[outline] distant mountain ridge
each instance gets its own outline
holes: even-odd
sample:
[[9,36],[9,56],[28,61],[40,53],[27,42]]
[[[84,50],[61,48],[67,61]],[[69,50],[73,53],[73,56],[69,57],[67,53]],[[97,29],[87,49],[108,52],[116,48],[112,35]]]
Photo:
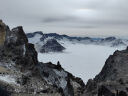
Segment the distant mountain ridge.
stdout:
[[79,40],[91,39],[95,39],[93,40],[97,39],[101,39],[102,38],[97,38],[83,37],[74,37],[66,35],[62,35],[55,33],[49,33],[45,34],[41,31],[36,31],[38,32],[28,33],[26,34],[28,38],[32,38],[33,37],[37,34],[39,34],[45,37],[45,38],[52,37],[59,40],[65,38],[72,40],[75,39],[81,41]]
[[[60,44],[64,44],[65,42],[76,43],[87,44],[102,45],[113,47],[123,46],[127,46],[128,44],[128,40],[126,39],[117,38],[113,36],[113,37],[100,38],[84,37],[74,37],[66,35],[60,35],[56,33],[48,33],[46,34],[40,31],[36,31],[38,32],[28,33],[26,34],[29,40],[31,43],[42,46],[40,42],[39,44],[39,42],[45,41],[49,39],[53,39],[55,40]],[[34,43],[37,39],[34,40],[34,39],[37,35],[38,41],[35,43]],[[35,41],[33,42],[30,41]]]

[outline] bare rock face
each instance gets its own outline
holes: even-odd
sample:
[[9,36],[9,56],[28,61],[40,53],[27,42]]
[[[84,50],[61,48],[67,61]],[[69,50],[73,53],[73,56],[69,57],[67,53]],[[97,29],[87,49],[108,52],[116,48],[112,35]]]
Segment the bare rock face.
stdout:
[[22,26],[21,26],[14,28],[10,31],[8,27],[8,31],[6,33],[6,40],[5,45],[13,44],[13,45],[17,46],[25,44],[29,43],[28,42],[27,38],[23,30]]
[[[29,43],[27,38],[22,27],[20,26],[10,30],[8,26],[3,23],[0,23],[0,32],[1,34],[4,33],[5,35],[0,35],[5,39],[1,39],[2,44],[3,47],[0,48],[0,68],[4,69],[3,73],[0,69],[0,95],[4,96],[3,94],[6,92],[10,94],[5,95],[6,96],[79,96],[83,93],[85,86],[82,80],[75,77],[61,67],[60,63],[57,65],[50,63],[50,62],[45,64],[40,62],[38,62],[37,55],[38,55],[37,52],[36,52],[33,44]],[[4,81],[2,78],[7,78],[7,81]],[[8,78],[11,80],[12,78],[12,82],[9,81]],[[4,93],[1,92],[2,89]]]
[[86,87],[85,95],[83,96],[127,96],[128,94],[128,89],[127,91],[128,85],[128,50],[126,49],[127,50],[113,52],[115,53],[109,57],[105,63],[104,67],[103,68],[99,74],[93,79],[95,80],[89,80],[86,86]]
[[11,30],[10,30],[8,26],[7,28],[4,45],[4,52],[5,54],[10,56],[10,59],[13,59],[18,67],[22,67],[19,69],[23,70],[27,69],[31,69],[31,71],[33,67],[37,64],[38,64],[37,56],[37,52],[36,52],[33,44],[28,43],[28,40],[23,30],[22,26],[20,26],[15,28]]

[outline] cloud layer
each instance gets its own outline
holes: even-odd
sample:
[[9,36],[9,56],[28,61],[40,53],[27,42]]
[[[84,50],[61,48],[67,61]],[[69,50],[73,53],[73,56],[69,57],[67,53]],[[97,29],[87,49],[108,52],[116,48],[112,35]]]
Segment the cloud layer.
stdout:
[[128,14],[127,12],[128,8],[127,3],[128,5],[128,0],[1,0],[0,3],[0,18],[2,19],[8,24],[12,27],[19,25],[23,25],[26,32],[30,32],[40,30],[46,32],[56,32],[61,34],[78,35],[85,36],[83,35],[98,36],[112,35],[123,36],[127,36],[128,34],[128,21],[127,16],[128,18]]

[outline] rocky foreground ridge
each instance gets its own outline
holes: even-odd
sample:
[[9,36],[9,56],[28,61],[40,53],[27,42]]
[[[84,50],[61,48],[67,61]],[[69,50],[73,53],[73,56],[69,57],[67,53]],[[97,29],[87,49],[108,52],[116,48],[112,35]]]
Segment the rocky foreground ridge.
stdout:
[[1,19],[0,22],[0,96],[78,96],[82,94],[84,90],[85,86],[82,80],[79,78],[74,77],[73,75],[65,71],[61,66],[59,61],[57,65],[53,64],[50,62],[46,64],[37,60],[37,52],[36,52],[33,44],[29,43],[27,38],[21,26],[19,26],[10,30],[8,26],[3,23]]

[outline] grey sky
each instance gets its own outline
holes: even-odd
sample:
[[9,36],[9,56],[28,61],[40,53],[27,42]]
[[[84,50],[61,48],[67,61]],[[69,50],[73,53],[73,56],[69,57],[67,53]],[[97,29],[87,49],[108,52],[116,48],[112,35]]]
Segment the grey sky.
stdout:
[[8,24],[11,28],[20,25],[24,26],[25,31],[27,32],[40,31],[40,30],[45,32],[46,33],[50,32],[55,32],[60,34],[77,35],[83,36],[87,35],[92,36],[103,36],[107,35],[112,36],[112,35],[121,36],[128,36],[128,11],[127,13],[128,9],[127,3],[128,5],[128,0],[0,0],[0,18],[4,20],[4,22]]

